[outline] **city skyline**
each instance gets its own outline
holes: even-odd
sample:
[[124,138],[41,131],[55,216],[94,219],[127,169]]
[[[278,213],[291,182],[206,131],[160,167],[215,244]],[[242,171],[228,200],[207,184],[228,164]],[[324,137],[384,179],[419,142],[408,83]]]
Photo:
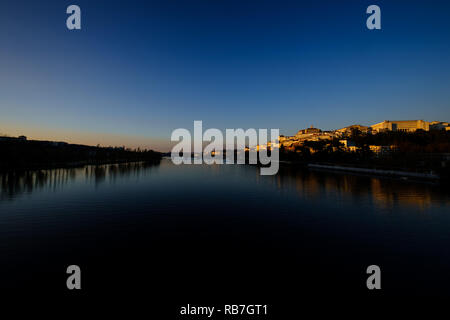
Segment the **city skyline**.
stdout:
[[311,125],[326,130],[337,129],[354,124],[369,125],[388,119],[404,120],[415,119],[449,121],[450,81],[450,46],[448,42],[450,23],[444,16],[450,5],[443,1],[436,4],[442,10],[435,10],[423,3],[408,0],[407,4],[377,1],[382,13],[382,30],[369,31],[365,26],[367,1],[351,1],[341,4],[330,2],[284,2],[283,6],[268,2],[245,2],[210,3],[202,1],[183,3],[133,2],[123,6],[119,1],[99,2],[77,1],[82,13],[82,30],[68,31],[65,24],[67,2],[34,3],[29,1],[1,4],[0,12],[2,47],[0,54],[0,113],[0,132],[12,135],[25,135],[35,139],[46,139],[88,144],[140,146],[163,151],[170,149],[170,133],[177,128],[191,128],[194,120],[202,120],[208,128],[280,128],[280,134],[290,135]]

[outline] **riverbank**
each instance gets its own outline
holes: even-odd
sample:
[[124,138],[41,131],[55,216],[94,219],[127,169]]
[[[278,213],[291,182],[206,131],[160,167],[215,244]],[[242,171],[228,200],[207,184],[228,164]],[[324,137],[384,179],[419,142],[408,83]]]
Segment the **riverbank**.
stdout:
[[348,166],[334,165],[312,164],[308,164],[307,167],[313,170],[321,170],[336,171],[349,172],[372,175],[392,177],[407,178],[421,179],[428,180],[432,180],[436,181],[442,179],[439,175],[432,173],[423,173],[413,172],[394,170],[386,170],[365,168],[361,168]]
[[76,168],[91,165],[109,165],[131,163],[145,163],[151,165],[156,165],[160,163],[160,159],[153,160],[117,160],[95,161],[84,161],[68,162],[58,163],[36,164],[30,164],[26,166],[6,167],[0,167],[0,172],[20,171],[35,170],[63,169]]
[[161,153],[151,150],[130,149],[123,147],[105,147],[70,144],[63,142],[28,140],[23,140],[12,138],[0,140],[0,170],[4,171],[34,169],[47,169],[52,168],[75,167],[86,165],[98,165],[131,162],[148,162],[152,163],[159,162],[162,157]]

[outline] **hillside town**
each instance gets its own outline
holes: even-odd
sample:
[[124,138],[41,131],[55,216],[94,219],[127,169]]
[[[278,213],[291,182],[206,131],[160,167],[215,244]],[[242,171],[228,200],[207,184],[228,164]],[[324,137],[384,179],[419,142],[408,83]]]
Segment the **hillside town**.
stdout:
[[258,145],[254,147],[245,148],[247,152],[251,151],[272,150],[278,147],[280,161],[309,167],[316,166],[323,168],[342,168],[357,171],[365,170],[374,173],[382,172],[387,175],[398,174],[404,176],[405,172],[418,177],[446,180],[450,180],[450,122],[415,120],[398,121],[386,120],[370,126],[355,124],[340,129],[327,131],[313,127],[299,130],[295,135],[291,136],[280,135],[277,144]]
[[[370,126],[365,126],[357,124],[348,126],[340,129],[329,131],[323,131],[313,126],[300,130],[293,136],[288,136],[280,135],[278,147],[288,150],[293,151],[297,148],[305,145],[305,142],[330,142],[338,138],[342,148],[348,151],[356,151],[360,149],[351,138],[354,134],[374,134],[386,132],[415,132],[419,130],[428,131],[450,131],[450,123],[437,121],[429,122],[422,120],[406,120],[398,121],[387,120]],[[370,150],[377,153],[381,152],[385,152],[396,148],[396,145],[369,145]],[[257,146],[257,149],[264,149],[264,146]],[[313,148],[309,148],[312,153],[316,152]],[[269,142],[268,149],[272,147]]]
[[[321,142],[325,145],[334,145],[331,150],[336,151],[340,149],[347,151],[355,152],[362,149],[356,145],[352,137],[359,134],[368,135],[374,135],[378,133],[397,132],[401,132],[410,133],[418,131],[445,131],[450,132],[450,122],[434,121],[430,122],[422,120],[402,120],[398,121],[392,120],[386,120],[370,126],[365,126],[358,124],[351,125],[340,129],[328,131],[324,131],[311,125],[311,128],[302,129],[292,136],[288,136],[280,135],[278,145],[271,145],[270,141],[267,145],[260,145],[256,146],[256,150],[267,149],[271,149],[274,147],[278,147],[286,151],[299,151],[299,148],[307,148],[311,154],[317,151],[314,147],[308,146],[309,142]],[[374,144],[367,147],[375,153],[384,153],[396,149],[397,145],[384,145]],[[336,140],[340,140],[338,145],[331,143]]]

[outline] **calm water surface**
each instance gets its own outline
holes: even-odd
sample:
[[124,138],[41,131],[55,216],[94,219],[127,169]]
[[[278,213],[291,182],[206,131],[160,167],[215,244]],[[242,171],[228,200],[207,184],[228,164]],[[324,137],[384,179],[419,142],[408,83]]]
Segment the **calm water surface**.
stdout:
[[79,264],[83,273],[83,290],[93,295],[105,291],[132,294],[144,289],[161,297],[173,297],[186,302],[207,297],[252,297],[268,300],[290,295],[294,292],[308,292],[309,297],[342,292],[349,296],[367,294],[365,269],[372,264],[380,265],[382,272],[383,295],[449,295],[450,245],[450,195],[448,190],[438,185],[325,172],[313,172],[283,166],[277,176],[260,176],[257,167],[232,165],[214,166],[175,166],[166,158],[158,166],[138,163],[36,171],[0,175],[0,250],[4,280],[1,285],[10,289],[30,290],[43,287],[48,292],[65,292],[65,268],[71,264]]

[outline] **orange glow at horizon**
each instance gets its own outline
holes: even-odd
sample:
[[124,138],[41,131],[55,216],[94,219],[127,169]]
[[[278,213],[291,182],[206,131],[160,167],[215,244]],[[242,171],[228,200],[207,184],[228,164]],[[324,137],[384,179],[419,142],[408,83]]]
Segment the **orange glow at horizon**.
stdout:
[[77,144],[81,144],[94,146],[98,145],[105,146],[124,146],[128,148],[145,148],[165,152],[170,150],[170,138],[148,138],[140,136],[125,135],[108,133],[88,132],[81,132],[73,130],[41,128],[31,127],[23,128],[19,128],[16,126],[0,124],[0,135],[17,136],[24,135],[30,140],[38,140],[61,141]]

